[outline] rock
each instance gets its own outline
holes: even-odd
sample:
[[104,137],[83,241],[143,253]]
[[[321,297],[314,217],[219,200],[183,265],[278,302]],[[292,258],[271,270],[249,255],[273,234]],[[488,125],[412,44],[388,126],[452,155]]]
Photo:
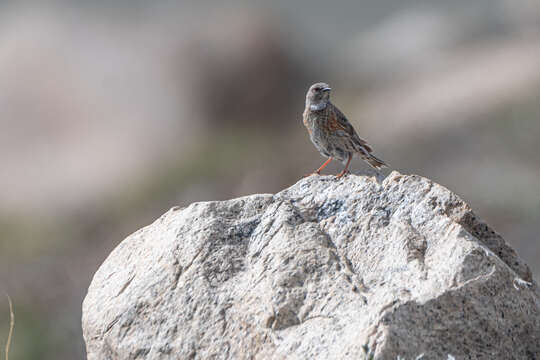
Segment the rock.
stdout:
[[89,359],[360,359],[373,355],[375,359],[523,359],[540,359],[540,293],[527,266],[496,232],[474,215],[469,206],[447,189],[420,176],[407,176],[394,172],[383,181],[354,175],[338,180],[331,176],[312,176],[275,195],[254,195],[222,202],[195,203],[185,208],[173,208],[154,223],[129,236],[113,251],[96,273],[83,304],[83,330]]

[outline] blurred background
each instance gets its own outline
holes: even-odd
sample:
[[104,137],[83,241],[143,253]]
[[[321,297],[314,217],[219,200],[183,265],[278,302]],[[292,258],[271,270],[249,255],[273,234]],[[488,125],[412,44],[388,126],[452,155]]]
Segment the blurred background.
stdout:
[[[333,87],[333,101],[345,112],[358,131],[394,169],[431,178],[460,195],[515,248],[530,265],[537,281],[540,276],[540,243],[538,239],[540,207],[540,4],[537,0],[325,1],[304,0],[200,2],[116,1],[0,2],[0,289],[13,297],[16,320],[11,359],[81,359],[86,357],[80,324],[81,304],[95,271],[114,247],[129,234],[150,223],[174,205],[185,206],[194,201],[225,199],[253,193],[275,193],[317,168],[324,160],[311,144],[301,121],[306,89],[314,82],[325,81]],[[2,294],[0,305],[0,342],[5,343],[9,323],[8,303]],[[355,172],[369,171],[358,159],[352,164]],[[341,170],[339,164],[330,166],[326,174]]]

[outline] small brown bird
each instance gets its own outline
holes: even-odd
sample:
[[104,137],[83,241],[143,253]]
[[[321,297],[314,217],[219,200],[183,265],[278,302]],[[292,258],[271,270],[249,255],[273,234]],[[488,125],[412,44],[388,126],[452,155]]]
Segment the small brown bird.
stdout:
[[316,83],[309,88],[306,97],[306,106],[303,115],[303,121],[310,135],[310,139],[322,155],[329,158],[315,173],[319,175],[322,170],[334,159],[340,160],[346,165],[342,172],[337,175],[338,179],[349,173],[348,168],[353,156],[358,155],[376,170],[387,166],[383,161],[371,154],[372,149],[367,142],[359,137],[353,127],[342,112],[330,102],[330,94],[331,88],[325,83]]

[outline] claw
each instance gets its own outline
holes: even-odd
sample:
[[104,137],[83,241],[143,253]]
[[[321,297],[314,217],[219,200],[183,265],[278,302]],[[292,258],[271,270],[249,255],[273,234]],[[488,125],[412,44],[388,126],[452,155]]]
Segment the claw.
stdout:
[[336,179],[339,179],[346,175],[349,175],[350,173],[351,172],[347,170],[343,170],[343,171],[336,175]]

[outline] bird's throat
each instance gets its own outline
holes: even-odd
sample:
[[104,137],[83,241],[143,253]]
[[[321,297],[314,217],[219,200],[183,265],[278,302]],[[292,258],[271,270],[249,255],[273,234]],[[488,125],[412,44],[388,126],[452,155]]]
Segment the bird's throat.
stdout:
[[310,108],[311,111],[319,111],[325,109],[327,105],[327,103],[321,102],[323,103],[314,104],[310,104],[309,108]]

